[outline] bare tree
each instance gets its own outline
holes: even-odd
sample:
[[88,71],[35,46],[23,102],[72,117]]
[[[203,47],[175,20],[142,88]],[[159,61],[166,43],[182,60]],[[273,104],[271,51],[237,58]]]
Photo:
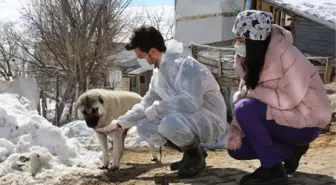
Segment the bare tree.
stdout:
[[18,53],[19,48],[16,42],[13,41],[10,36],[13,30],[13,24],[11,23],[2,23],[0,27],[0,76],[4,78],[6,80],[10,80],[14,77],[22,75],[20,72],[21,72],[20,65],[18,60],[16,60],[16,56],[18,56],[19,52]]
[[145,19],[150,22],[148,23],[153,26],[160,31],[166,41],[169,40],[173,39],[174,19],[173,17],[168,17],[164,16],[166,10],[163,7],[161,10],[151,11],[152,12],[146,11],[145,14]]
[[[25,38],[16,33],[11,36],[16,42],[26,53],[25,59],[29,62],[29,72],[38,79],[39,84],[44,90],[47,95],[53,96],[55,91],[60,91],[60,97],[53,97],[60,102],[56,105],[59,115],[54,116],[57,118],[54,122],[58,122],[64,108],[64,103],[70,103],[71,105],[75,95],[75,87],[78,83],[80,93],[86,89],[86,81],[87,77],[97,79],[101,78],[102,74],[106,73],[109,68],[113,66],[113,60],[109,57],[114,51],[114,41],[127,23],[122,14],[132,0],[29,0],[24,9],[22,14],[25,20],[27,29],[26,33],[30,35]],[[56,83],[63,87],[63,89],[56,89]]]
[[151,7],[152,8],[145,7],[141,7],[143,8],[135,8],[133,9],[137,12],[135,13],[133,12],[134,16],[133,14],[132,22],[130,25],[130,29],[134,29],[134,28],[144,24],[153,26],[154,27],[160,31],[166,41],[169,40],[173,38],[174,26],[174,16],[169,15],[169,10],[164,7],[155,8]]

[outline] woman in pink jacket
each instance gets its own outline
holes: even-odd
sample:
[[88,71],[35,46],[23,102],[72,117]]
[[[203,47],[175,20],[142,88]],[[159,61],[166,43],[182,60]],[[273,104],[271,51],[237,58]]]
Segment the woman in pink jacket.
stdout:
[[[287,174],[295,172],[298,167],[300,158],[308,150],[309,144],[319,136],[321,128],[326,127],[331,121],[332,108],[317,70],[293,44],[293,38],[291,33],[273,23],[273,17],[271,13],[253,10],[248,10],[238,14],[232,31],[236,36],[236,68],[240,75],[241,79],[239,90],[234,94],[235,108],[235,118],[232,123],[233,133],[240,133],[243,138],[239,147],[228,151],[230,156],[239,160],[259,159],[262,165],[254,172],[243,177],[240,182],[241,185],[284,185],[288,183]],[[238,135],[232,135],[233,139]]]

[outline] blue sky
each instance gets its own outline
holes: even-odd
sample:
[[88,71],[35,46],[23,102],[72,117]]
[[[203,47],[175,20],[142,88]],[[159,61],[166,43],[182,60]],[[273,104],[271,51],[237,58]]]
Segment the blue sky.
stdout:
[[173,6],[174,4],[174,0],[133,0],[132,5],[133,6],[160,6],[164,5],[167,6]]

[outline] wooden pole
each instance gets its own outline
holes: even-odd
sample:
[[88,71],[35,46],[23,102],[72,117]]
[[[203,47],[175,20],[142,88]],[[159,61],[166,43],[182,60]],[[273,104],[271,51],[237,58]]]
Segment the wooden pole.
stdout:
[[222,59],[222,55],[223,56],[221,51],[219,51],[219,61],[218,66],[219,70],[218,77],[221,77],[222,75],[222,61],[221,63]]
[[57,71],[56,78],[56,97],[55,112],[55,125],[58,126],[59,118],[59,82],[58,84],[59,80],[58,72]]
[[327,59],[325,70],[324,77],[324,83],[327,84],[331,82],[332,72],[334,66],[336,61],[335,60],[331,60]]
[[42,115],[45,119],[46,118],[47,112],[47,106],[46,97],[43,90],[41,88],[40,92],[41,96],[41,101],[42,107],[41,105],[42,109]]
[[[78,99],[79,95],[79,84],[77,81],[76,86],[75,97],[75,101]],[[74,114],[75,112],[75,119],[78,119],[78,112],[79,111],[75,110]],[[76,109],[76,105],[75,108]]]
[[86,79],[86,92],[89,88],[89,83],[90,85],[89,79],[90,81],[89,76],[87,76]]
[[142,75],[137,75],[136,78],[137,82],[138,90],[139,95],[143,96],[141,94],[141,89],[140,76]]

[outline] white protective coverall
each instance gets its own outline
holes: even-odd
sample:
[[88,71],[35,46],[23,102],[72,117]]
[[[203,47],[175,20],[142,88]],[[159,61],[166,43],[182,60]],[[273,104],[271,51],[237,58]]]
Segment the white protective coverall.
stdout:
[[[119,117],[117,121],[122,127],[127,128],[136,125],[140,137],[150,143],[156,146],[161,146],[166,143],[167,139],[176,145],[180,147],[188,146],[196,136],[202,143],[211,142],[224,135],[229,127],[227,121],[227,108],[219,86],[212,74],[205,66],[193,58],[183,54],[183,47],[181,43],[174,40],[168,46],[165,54],[159,67],[154,69],[149,88],[141,103],[137,104],[123,116]],[[156,119],[150,122],[146,117],[144,111],[148,108],[153,109],[156,114]]]

